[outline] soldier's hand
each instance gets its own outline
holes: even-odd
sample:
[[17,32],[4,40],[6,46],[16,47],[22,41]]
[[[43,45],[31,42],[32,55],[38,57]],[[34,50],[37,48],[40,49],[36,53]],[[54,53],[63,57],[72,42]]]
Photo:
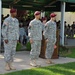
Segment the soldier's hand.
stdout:
[[54,45],[54,49],[58,48],[56,47],[58,46]]
[[6,45],[8,42],[8,40],[5,40]]
[[46,39],[46,43],[50,40]]
[[31,38],[30,41],[31,45],[33,42],[33,40]]

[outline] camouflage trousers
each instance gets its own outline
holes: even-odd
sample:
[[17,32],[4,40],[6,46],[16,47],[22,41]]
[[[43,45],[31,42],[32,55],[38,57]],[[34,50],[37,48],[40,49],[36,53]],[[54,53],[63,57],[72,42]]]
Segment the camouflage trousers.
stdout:
[[10,63],[8,62],[13,62],[13,56],[15,55],[16,51],[16,49],[17,41],[8,41],[7,45],[5,42],[4,45],[4,58],[5,62]]
[[47,45],[46,50],[46,54],[45,54],[47,59],[51,59],[52,56],[54,51],[54,45],[56,45],[52,42],[48,42]]
[[31,45],[31,49],[30,56],[31,60],[33,60],[38,59],[40,54],[41,48],[41,40],[37,41],[34,41],[33,45],[32,43]]

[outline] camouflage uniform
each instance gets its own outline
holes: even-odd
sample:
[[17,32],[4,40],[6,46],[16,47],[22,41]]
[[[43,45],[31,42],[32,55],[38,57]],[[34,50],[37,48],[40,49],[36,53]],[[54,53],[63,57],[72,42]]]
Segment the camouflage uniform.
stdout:
[[10,15],[9,17],[5,19],[2,27],[2,32],[3,38],[4,40],[8,40],[8,41],[7,45],[4,41],[4,50],[5,48],[4,57],[6,62],[9,63],[7,62],[12,62],[13,60],[13,55],[15,54],[16,50],[17,40],[19,40],[19,23],[17,19],[15,18],[13,19]]
[[31,45],[31,53],[30,51],[31,60],[37,59],[39,56],[41,48],[41,44],[42,36],[42,24],[40,20],[37,20],[35,19],[30,22],[28,32],[29,32],[29,36],[33,41],[33,43]]
[[49,21],[46,23],[46,27],[44,33],[45,39],[48,39],[49,40],[47,44],[46,53],[46,58],[51,58],[54,50],[54,46],[56,42],[56,23],[50,20],[51,21]]

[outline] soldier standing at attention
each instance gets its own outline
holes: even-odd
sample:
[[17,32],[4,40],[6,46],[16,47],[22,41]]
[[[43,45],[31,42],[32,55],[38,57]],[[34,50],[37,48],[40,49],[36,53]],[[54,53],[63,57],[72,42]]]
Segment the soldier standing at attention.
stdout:
[[34,13],[35,19],[32,20],[29,25],[29,31],[28,29],[30,39],[31,47],[30,57],[31,57],[30,65],[36,67],[41,65],[39,64],[38,64],[36,60],[39,58],[40,53],[41,49],[41,45],[42,35],[42,22],[39,20],[41,16],[40,14],[42,14],[38,11],[37,11]]
[[17,19],[15,18],[17,14],[17,10],[15,9],[11,9],[10,12],[11,15],[5,19],[2,27],[2,33],[4,41],[4,57],[6,64],[5,68],[7,71],[14,70],[16,69],[12,66],[13,58],[13,57],[16,51],[16,46],[19,39],[19,23]]
[[55,43],[56,43],[56,23],[55,22],[56,18],[56,14],[52,13],[51,12],[50,18],[51,18],[46,24],[46,28],[44,32],[44,35],[47,43],[46,52],[47,63],[50,64],[54,63],[51,61],[52,54],[53,55]]
[[47,21],[47,18],[45,17],[42,18],[43,28],[42,35],[41,48],[40,57],[45,58],[46,45],[46,43],[43,33],[45,29],[45,25]]

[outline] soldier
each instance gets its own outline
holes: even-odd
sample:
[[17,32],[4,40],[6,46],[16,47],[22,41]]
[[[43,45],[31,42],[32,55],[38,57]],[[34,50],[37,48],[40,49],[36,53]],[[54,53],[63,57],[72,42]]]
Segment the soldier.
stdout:
[[31,46],[31,50],[30,54],[31,60],[30,65],[36,67],[41,65],[37,64],[36,60],[39,58],[40,50],[41,50],[41,46],[42,34],[42,24],[40,20],[39,21],[40,17],[40,13],[41,12],[37,11],[34,13],[35,19],[32,20],[29,25],[29,31],[28,29],[30,40]]
[[15,9],[11,9],[10,12],[11,16],[7,17],[4,21],[2,28],[2,33],[4,41],[4,57],[6,64],[5,68],[7,71],[14,70],[16,69],[12,66],[13,58],[14,55],[16,50],[16,46],[19,39],[19,23],[17,19],[15,18],[17,14],[17,10]]
[[47,44],[46,53],[47,63],[51,63],[52,64],[51,58],[53,54],[54,49],[56,41],[56,25],[55,21],[56,17],[56,14],[53,13],[50,15],[51,19],[46,23],[46,27],[44,33],[44,34]]
[[45,25],[47,21],[47,19],[48,18],[44,17],[42,19],[43,26],[42,37],[41,48],[40,57],[45,58],[46,45],[46,43],[43,33],[45,29]]

